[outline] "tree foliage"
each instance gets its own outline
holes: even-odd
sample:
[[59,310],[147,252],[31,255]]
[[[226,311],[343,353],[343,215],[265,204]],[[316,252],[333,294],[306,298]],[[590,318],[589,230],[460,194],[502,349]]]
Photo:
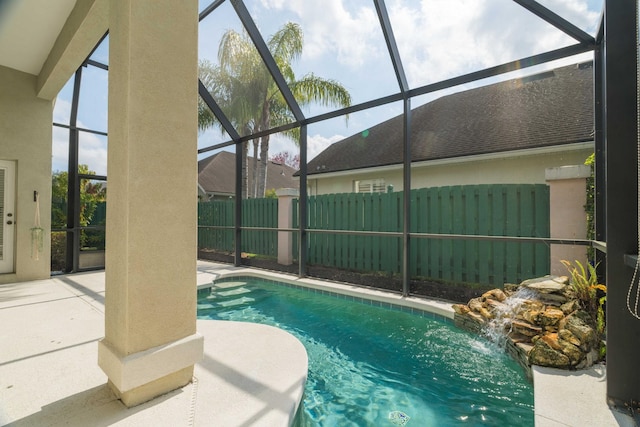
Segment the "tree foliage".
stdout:
[[[52,208],[51,212],[52,228],[65,228],[67,225],[67,200],[68,178],[68,172],[57,171],[52,174]],[[106,201],[106,188],[100,183],[93,182],[85,179],[81,181],[80,194],[80,226],[88,226],[91,222],[96,211],[98,204]],[[79,165],[78,173],[88,175],[95,175],[95,172],[90,170],[87,165]]]
[[[200,62],[200,78],[238,132],[242,135],[261,132],[296,120],[247,33],[239,33],[234,30],[228,30],[221,39],[218,54],[218,64],[214,65],[206,61]],[[316,102],[324,106],[334,106],[345,107],[351,105],[351,95],[338,81],[322,78],[310,73],[298,79],[294,73],[292,65],[302,54],[304,39],[301,27],[297,23],[288,22],[267,40],[267,46],[296,100],[302,107]],[[243,145],[243,196],[264,197],[265,193],[270,134],[253,141],[254,153],[252,167],[256,181],[252,187],[247,181],[247,162],[248,144]],[[199,129],[206,129],[212,126],[221,127],[207,107],[202,101],[199,108]],[[297,143],[299,142],[299,127],[282,133]],[[258,163],[258,146],[260,162]]]
[[291,167],[295,169],[299,169],[300,163],[300,158],[298,154],[294,154],[290,152],[286,151],[282,151],[272,156],[270,160],[276,163],[283,164]]

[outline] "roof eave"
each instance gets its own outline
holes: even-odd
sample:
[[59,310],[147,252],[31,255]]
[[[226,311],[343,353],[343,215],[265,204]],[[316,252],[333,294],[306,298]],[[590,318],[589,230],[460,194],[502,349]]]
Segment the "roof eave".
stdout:
[[[465,156],[417,161],[412,163],[412,167],[435,166],[440,165],[457,164],[481,161],[549,154],[567,151],[575,151],[587,149],[594,147],[594,140],[571,143],[516,150],[470,155]],[[307,175],[308,179],[324,179],[352,175],[355,173],[382,172],[402,170],[404,164],[400,163],[377,166],[337,171],[327,172],[314,172]]]

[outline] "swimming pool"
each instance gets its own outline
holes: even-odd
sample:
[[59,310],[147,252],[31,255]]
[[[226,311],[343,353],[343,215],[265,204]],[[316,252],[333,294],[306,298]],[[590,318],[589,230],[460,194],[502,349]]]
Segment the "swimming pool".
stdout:
[[492,344],[456,328],[450,321],[430,313],[414,314],[366,300],[325,295],[297,287],[261,279],[244,277],[219,280],[210,290],[198,290],[198,318],[255,322],[280,327],[297,337],[306,348],[309,358],[309,370],[302,410],[296,426],[391,426],[407,420],[401,416],[406,413],[408,426],[455,426],[460,425],[533,426],[533,388],[520,366]]

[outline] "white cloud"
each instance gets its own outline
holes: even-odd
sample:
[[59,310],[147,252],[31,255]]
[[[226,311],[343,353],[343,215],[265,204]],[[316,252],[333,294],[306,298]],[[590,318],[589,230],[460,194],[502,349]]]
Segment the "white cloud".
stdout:
[[[572,39],[515,3],[498,0],[387,0],[387,7],[406,73],[413,87],[418,86],[576,43]],[[316,60],[326,56],[326,63],[336,62],[362,72],[371,72],[388,62],[385,46],[374,7],[371,3],[341,0],[260,0],[264,8],[292,12],[298,17],[305,32],[305,48],[302,59]],[[587,0],[546,0],[546,6],[579,27],[592,31],[600,11],[589,10]]]
[[545,0],[540,2],[546,7],[580,28],[592,34],[597,30],[598,22],[600,15],[601,4],[599,10],[590,10],[588,2],[584,0]]
[[53,122],[68,124],[70,115],[71,106],[71,102],[58,96],[58,98],[56,98],[53,113]]
[[99,175],[107,175],[107,146],[106,141],[96,135],[88,133],[82,133],[80,137],[79,152],[79,163],[88,165],[90,170],[94,171]]
[[[345,138],[345,136],[336,134],[328,137],[317,134],[307,138],[307,160],[309,161],[332,144]],[[278,135],[274,135],[270,138],[269,155],[272,156],[281,152],[288,152],[294,154],[299,154],[299,148],[291,139]]]
[[54,126],[52,134],[52,171],[66,171],[68,168],[68,130]]
[[286,9],[294,13],[299,19],[305,35],[305,45],[302,58],[317,59],[327,54],[331,55],[338,63],[353,68],[357,68],[374,59],[379,58],[386,48],[383,41],[378,19],[375,10],[371,4],[354,8],[353,3],[342,0],[326,0],[322,1],[294,0],[285,2],[281,0],[262,0],[262,4],[265,8],[280,10]]
[[345,138],[345,136],[339,135],[333,135],[328,138],[324,136],[316,134],[308,137],[308,149],[307,156],[309,161],[323,151],[332,144]]
[[[79,163],[88,165],[90,170],[94,171],[99,175],[107,175],[107,147],[105,138],[90,133],[80,132],[79,155]],[[68,165],[69,130],[54,126],[52,134],[52,171],[68,171]],[[84,127],[80,122],[77,126]]]

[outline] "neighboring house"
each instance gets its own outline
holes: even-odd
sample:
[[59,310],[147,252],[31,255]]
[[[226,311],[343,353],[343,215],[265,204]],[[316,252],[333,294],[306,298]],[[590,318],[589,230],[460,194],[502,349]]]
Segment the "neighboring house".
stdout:
[[[465,91],[442,97],[412,110],[411,120],[412,188],[452,185],[506,183],[545,183],[545,168],[581,164],[594,149],[593,94],[593,64],[589,62],[564,67],[534,75]],[[397,191],[403,190],[402,163],[403,118],[398,116],[333,144],[308,163],[308,186],[310,195],[351,192],[385,192],[390,185]]]
[[[215,200],[235,198],[235,175],[236,165],[235,154],[226,151],[222,151],[203,159],[198,162],[198,197],[202,200]],[[281,164],[270,161],[266,168],[267,172],[267,190],[283,188],[299,188],[299,179],[292,176],[297,170],[284,164]],[[253,182],[253,172],[251,168],[252,157],[249,157],[249,182]]]

